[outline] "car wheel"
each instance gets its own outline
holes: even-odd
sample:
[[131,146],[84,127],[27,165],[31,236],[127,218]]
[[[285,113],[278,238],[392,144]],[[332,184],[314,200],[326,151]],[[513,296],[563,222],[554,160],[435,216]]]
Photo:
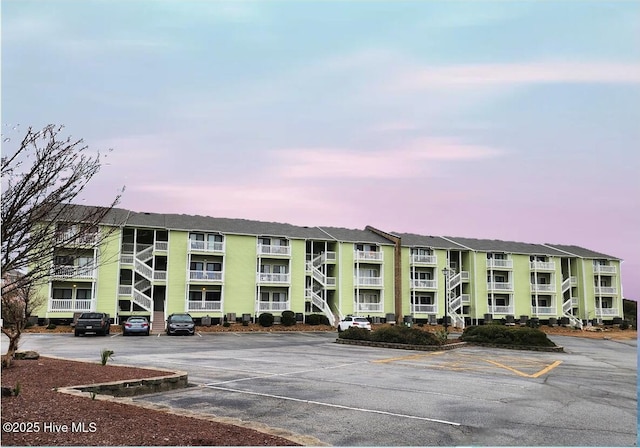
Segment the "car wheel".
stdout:
[[74,335],[75,337],[79,337],[80,335],[81,334],[77,331],[74,331]]
[[150,335],[150,331],[147,331],[145,335],[148,336]]

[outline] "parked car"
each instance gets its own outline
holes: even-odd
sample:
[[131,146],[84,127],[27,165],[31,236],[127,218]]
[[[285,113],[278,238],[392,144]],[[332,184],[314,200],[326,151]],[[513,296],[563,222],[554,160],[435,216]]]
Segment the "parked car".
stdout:
[[366,317],[358,316],[352,316],[348,315],[338,323],[338,331],[341,332],[349,328],[354,327],[364,328],[371,331],[371,324]]
[[194,335],[195,333],[195,323],[192,318],[189,314],[184,313],[182,314],[173,314],[169,316],[167,320],[166,331],[167,335],[173,335],[183,333],[183,334]]
[[89,312],[87,313],[82,313],[77,320],[74,327],[74,336],[79,336],[88,333],[94,333],[105,336],[109,334],[110,330],[110,318],[108,313]]
[[123,337],[132,334],[143,334],[149,337],[150,331],[150,327],[149,322],[147,318],[143,316],[130,316],[126,321],[123,326]]

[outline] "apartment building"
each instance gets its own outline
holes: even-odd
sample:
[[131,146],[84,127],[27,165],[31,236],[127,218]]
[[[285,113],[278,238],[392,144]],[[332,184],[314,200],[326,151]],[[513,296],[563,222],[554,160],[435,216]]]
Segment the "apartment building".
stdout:
[[196,320],[208,317],[214,322],[245,317],[252,319],[266,312],[279,316],[282,311],[292,310],[301,318],[310,313],[324,313],[333,324],[346,314],[366,315],[380,321],[411,316],[418,322],[441,322],[445,315],[458,327],[482,322],[489,318],[529,316],[544,319],[564,317],[577,326],[584,320],[617,318],[623,316],[619,259],[575,246],[541,244],[395,233],[390,233],[371,227],[361,230],[332,227],[307,227],[259,221],[173,214],[140,213],[114,208],[103,226],[69,242],[77,227],[62,222],[57,226],[60,244],[53,243],[54,255],[50,278],[40,288],[49,301],[36,313],[40,318],[69,319],[76,313],[91,310],[111,313],[117,323],[132,315],[147,315],[160,329],[170,313],[189,312]]

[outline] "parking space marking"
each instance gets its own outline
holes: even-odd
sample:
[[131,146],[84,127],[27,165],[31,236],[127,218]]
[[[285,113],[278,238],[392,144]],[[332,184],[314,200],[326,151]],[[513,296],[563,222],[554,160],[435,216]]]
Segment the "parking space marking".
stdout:
[[311,400],[299,399],[298,398],[248,391],[216,386],[205,385],[207,388],[230,392],[264,397],[297,402],[315,405],[342,409],[362,412],[378,414],[396,417],[426,421],[454,426],[459,426],[462,424],[444,420],[405,414],[400,414],[391,412],[372,409],[359,408],[342,405]]
[[438,355],[444,353],[444,351],[439,351],[437,352],[423,353],[405,356],[401,357],[389,358],[378,360],[371,361],[374,363],[387,363],[404,360],[418,359],[424,357]]

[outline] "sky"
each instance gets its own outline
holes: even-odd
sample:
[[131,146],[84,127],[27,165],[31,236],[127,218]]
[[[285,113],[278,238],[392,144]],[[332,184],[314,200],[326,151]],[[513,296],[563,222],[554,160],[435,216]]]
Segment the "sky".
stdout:
[[38,129],[49,123],[66,125],[63,134],[83,139],[90,149],[102,153],[103,168],[83,193],[83,204],[106,204],[125,186],[119,207],[141,212],[178,213],[363,229],[367,224],[388,231],[544,243],[573,244],[621,258],[624,297],[640,299],[640,150],[640,1],[271,1],[1,0],[1,106],[3,153],[8,153],[30,125]]

